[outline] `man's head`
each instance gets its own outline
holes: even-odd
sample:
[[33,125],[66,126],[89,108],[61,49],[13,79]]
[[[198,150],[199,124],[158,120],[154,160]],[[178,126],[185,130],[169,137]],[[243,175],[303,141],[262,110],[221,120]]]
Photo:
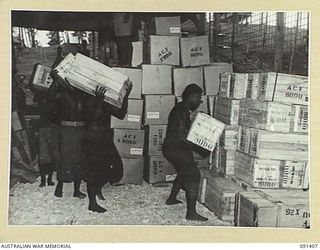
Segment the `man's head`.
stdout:
[[190,109],[190,110],[195,111],[200,105],[202,103],[201,98],[202,90],[198,85],[194,84],[189,84],[185,89],[182,94],[182,98],[183,102],[188,104]]
[[86,40],[82,40],[82,48],[85,49],[86,49],[87,45],[87,41]]

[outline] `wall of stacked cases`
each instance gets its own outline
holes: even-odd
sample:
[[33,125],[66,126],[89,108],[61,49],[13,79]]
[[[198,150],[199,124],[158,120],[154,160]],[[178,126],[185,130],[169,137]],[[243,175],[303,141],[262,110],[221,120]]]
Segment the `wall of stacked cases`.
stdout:
[[206,33],[209,35],[212,60],[216,62],[230,62],[234,63],[236,72],[256,72],[277,71],[285,73],[304,75],[308,75],[308,56],[309,34],[309,12],[252,12],[250,13],[207,13]]

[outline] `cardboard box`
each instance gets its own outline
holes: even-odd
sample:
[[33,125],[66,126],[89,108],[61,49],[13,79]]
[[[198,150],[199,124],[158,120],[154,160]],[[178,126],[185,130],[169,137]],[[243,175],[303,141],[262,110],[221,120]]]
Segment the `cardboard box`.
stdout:
[[139,41],[135,42],[132,42],[132,53],[131,66],[133,67],[137,67],[143,63],[143,41]]
[[83,91],[89,94],[93,95],[95,90],[97,86],[101,86],[105,87],[107,91],[106,90],[104,101],[110,104],[120,108],[122,105],[123,99],[126,93],[127,85],[127,76],[107,66],[81,54],[82,53],[77,53],[76,55],[70,54],[64,58],[64,60],[55,68],[60,76],[68,81],[70,85]]
[[135,159],[129,158],[122,158],[123,165],[124,169],[124,174],[122,178],[118,184],[131,184],[142,185],[143,183],[143,174],[144,164],[144,160],[143,158]]
[[291,114],[291,106],[285,104],[270,102],[263,102],[255,100],[248,99],[244,99],[240,101],[240,108],[239,125],[266,130],[278,132],[282,132],[286,133],[290,132]]
[[175,97],[172,95],[146,95],[145,98],[145,103],[144,120],[144,124],[149,125],[151,124],[156,125],[164,125],[168,124],[168,119],[169,115],[175,104]]
[[153,35],[164,36],[180,36],[181,34],[181,25],[180,18],[179,16],[173,17],[156,17],[151,20],[150,28],[150,32],[149,33]]
[[175,96],[182,96],[182,94],[186,87],[191,84],[196,84],[202,89],[203,93],[204,94],[205,94],[203,82],[203,69],[199,67],[196,68],[177,68],[173,69],[173,70],[174,92]]
[[235,176],[239,178],[245,182],[253,187],[258,188],[285,188],[302,189],[306,166],[306,162],[301,161],[299,162],[271,160],[255,158],[243,153],[237,151],[236,156],[235,172]]
[[135,129],[141,129],[142,121],[143,104],[143,100],[139,100],[129,99],[128,102],[128,111],[124,119],[122,120],[121,120],[114,116],[111,117],[111,128]]
[[172,65],[179,66],[180,64],[180,56],[179,41],[179,37],[173,36],[156,36],[150,35],[149,38],[148,42],[146,44],[147,48],[145,48],[146,53],[145,62],[145,63],[158,64]]
[[191,142],[212,152],[214,151],[216,144],[218,141],[224,129],[225,125],[221,122],[211,117],[210,116],[199,112],[196,117],[192,124],[187,136],[187,141]]
[[114,129],[114,143],[121,157],[126,158],[141,158],[143,157],[144,149],[144,130],[124,129]]
[[162,147],[165,137],[166,137],[167,125],[149,125],[147,126],[146,127],[146,136],[147,134],[146,141],[146,147],[148,150],[147,152],[149,156],[154,156],[154,155],[158,156],[162,156]]
[[50,74],[51,74],[52,68],[50,67],[44,66],[37,63],[37,64],[34,65],[33,71],[31,77],[31,82],[34,88],[41,90],[47,91],[50,87],[53,82],[53,79]]
[[120,13],[113,13],[113,23],[115,34],[115,36],[119,37],[124,36],[130,36],[132,35],[133,27],[133,15],[132,13],[128,13],[122,12]]
[[261,76],[259,91],[259,95],[258,99],[262,101],[273,101],[286,103],[291,104],[308,105],[308,93],[309,81],[308,77],[296,75],[292,75],[279,73],[274,73],[262,73]]
[[146,182],[151,184],[153,183],[166,182],[173,181],[176,177],[176,171],[172,164],[162,156],[149,156],[147,159],[147,163],[146,165],[144,178]]
[[142,97],[142,71],[141,69],[133,68],[127,68],[115,67],[112,69],[114,69],[127,76],[131,82],[132,82],[133,86],[132,90],[129,96],[130,99],[141,99]]
[[234,222],[235,214],[236,194],[245,190],[234,183],[234,182],[225,178],[207,178],[206,189],[206,195],[204,204],[207,207],[217,215],[219,219],[226,221]]
[[[206,113],[204,114],[208,114],[208,97],[206,96],[202,96],[201,98],[202,102],[196,111],[194,111],[194,113],[201,112]],[[177,103],[180,102],[182,102],[182,97],[176,97]]]
[[210,64],[210,63],[209,41],[208,36],[194,36],[196,37],[180,38],[181,51],[182,67],[196,66],[206,65]]
[[158,95],[163,94],[171,94],[172,92],[172,67],[168,65],[148,65],[144,64],[143,66],[142,64],[142,94],[147,95],[154,94]]
[[296,105],[292,105],[291,119],[290,132],[304,133],[308,133],[309,117],[308,106]]
[[240,126],[226,126],[220,138],[219,145],[225,149],[228,150],[237,150],[238,143],[239,127]]
[[230,98],[241,99],[245,98],[247,94],[247,90],[249,75],[248,73],[221,73],[221,81],[220,85],[219,94],[220,96]]
[[242,127],[240,130],[240,143],[239,150],[250,155],[251,156],[266,159],[280,160],[299,161],[307,161],[309,157],[308,156],[308,143],[309,145],[308,135],[302,134],[291,134],[273,132],[250,128]]
[[233,68],[232,64],[224,63],[214,63],[209,66],[206,66],[203,68],[204,72],[204,77],[205,91],[207,95],[218,95],[219,91],[220,83],[220,74],[226,72],[233,72]]
[[215,107],[214,114],[213,116],[217,119],[228,125],[235,126],[237,126],[239,122],[240,110],[240,100],[226,98],[218,96],[217,95],[215,102]]

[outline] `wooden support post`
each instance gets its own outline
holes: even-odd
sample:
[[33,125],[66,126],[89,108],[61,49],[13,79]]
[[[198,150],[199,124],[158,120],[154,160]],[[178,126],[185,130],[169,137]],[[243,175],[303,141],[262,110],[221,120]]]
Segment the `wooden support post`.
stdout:
[[280,72],[282,69],[283,58],[284,40],[284,12],[278,12],[277,15],[277,27],[275,35],[275,45],[274,64],[274,71],[276,72]]

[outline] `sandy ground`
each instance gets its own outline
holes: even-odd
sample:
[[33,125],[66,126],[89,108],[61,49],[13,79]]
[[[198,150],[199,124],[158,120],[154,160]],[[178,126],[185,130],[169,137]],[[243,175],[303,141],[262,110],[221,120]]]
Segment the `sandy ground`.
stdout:
[[[64,184],[64,198],[57,198],[53,195],[55,187],[49,187],[39,188],[39,178],[35,184],[17,184],[10,190],[9,205],[9,225],[179,225],[202,226],[233,226],[228,222],[224,222],[218,219],[214,214],[201,204],[198,204],[197,208],[199,213],[209,218],[208,222],[190,222],[185,219],[186,207],[184,194],[181,190],[179,197],[185,203],[173,206],[166,206],[164,203],[169,193],[171,186],[167,187],[155,187],[145,183],[141,186],[131,185],[120,186],[116,187],[108,185],[104,187],[103,191],[106,201],[99,201],[99,204],[107,209],[107,213],[101,214],[95,213],[88,210],[88,198],[82,200],[72,197],[73,188],[73,184]],[[84,182],[81,186],[81,191],[87,192]]]

